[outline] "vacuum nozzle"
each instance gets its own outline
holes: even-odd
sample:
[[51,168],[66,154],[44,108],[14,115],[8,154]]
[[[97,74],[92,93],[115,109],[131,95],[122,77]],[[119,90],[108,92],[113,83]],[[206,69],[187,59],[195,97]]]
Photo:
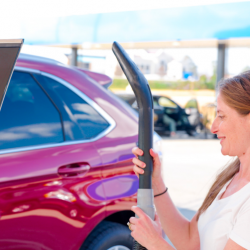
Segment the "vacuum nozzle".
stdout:
[[112,52],[113,51],[119,63],[131,86],[135,94],[138,106],[139,116],[139,142],[138,144],[139,148],[143,150],[144,155],[139,157],[139,159],[146,163],[146,167],[144,170],[144,174],[140,175],[139,182],[139,189],[151,189],[151,176],[153,168],[153,163],[149,151],[153,146],[153,101],[151,91],[147,81],[143,74],[141,72],[122,47],[121,45],[114,41],[112,48]]
[[[153,161],[149,151],[153,146],[153,100],[150,88],[146,79],[144,76],[122,47],[116,42],[114,42],[112,48],[113,51],[136,96],[139,112],[139,142],[138,144],[139,148],[143,150],[144,154],[138,158],[145,163],[146,163],[146,167],[144,169],[144,174],[139,175],[139,188],[137,194],[137,206],[141,208],[150,218],[154,220],[155,211],[154,206],[152,184],[152,179]],[[146,248],[142,246],[137,242],[135,241],[133,246],[133,250],[146,250]]]

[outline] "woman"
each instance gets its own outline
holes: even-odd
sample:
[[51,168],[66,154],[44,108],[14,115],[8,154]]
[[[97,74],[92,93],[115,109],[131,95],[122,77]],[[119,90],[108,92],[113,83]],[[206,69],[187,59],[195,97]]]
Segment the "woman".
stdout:
[[[139,218],[130,217],[130,224],[131,234],[138,242],[149,250],[169,250],[174,248],[167,243],[161,235],[161,226],[173,244],[177,249],[198,250],[235,250],[250,249],[250,70],[232,78],[226,79],[221,82],[219,86],[219,94],[217,100],[217,114],[212,126],[211,130],[220,140],[222,154],[236,157],[234,161],[228,166],[217,176],[216,180],[210,189],[201,207],[190,222],[180,214],[172,202],[166,188],[161,176],[161,164],[158,156],[151,148],[150,153],[153,158],[154,164],[154,168],[152,176],[152,184],[155,195],[160,194],[154,198],[157,215],[154,222],[138,207],[132,207],[132,210],[137,214]],[[134,170],[137,175],[142,174],[145,164],[138,159],[138,155],[144,154],[139,148],[135,148],[131,151],[137,156],[133,160],[134,165]]]

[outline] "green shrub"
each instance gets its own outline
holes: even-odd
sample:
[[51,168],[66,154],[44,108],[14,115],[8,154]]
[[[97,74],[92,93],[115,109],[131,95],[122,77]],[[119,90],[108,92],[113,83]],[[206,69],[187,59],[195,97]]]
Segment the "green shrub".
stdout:
[[127,80],[125,79],[113,79],[113,81],[112,85],[108,88],[113,89],[125,89],[128,84],[129,84]]
[[[162,89],[185,90],[189,90],[193,89],[194,90],[209,89],[214,90],[216,85],[216,77],[212,76],[211,79],[207,79],[206,76],[201,76],[199,80],[191,82],[192,81],[164,81],[154,80],[148,81],[151,89]],[[129,83],[126,79],[113,79],[113,82],[109,89],[125,89]]]

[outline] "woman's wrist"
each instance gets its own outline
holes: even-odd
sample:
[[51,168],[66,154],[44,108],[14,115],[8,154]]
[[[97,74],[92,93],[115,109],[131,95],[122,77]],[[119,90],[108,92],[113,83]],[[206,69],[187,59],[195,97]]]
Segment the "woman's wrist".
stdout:
[[154,195],[154,199],[156,197],[158,197],[164,194],[168,191],[168,188],[164,188],[166,189],[161,193]]
[[158,239],[156,243],[153,244],[153,246],[148,248],[148,250],[165,250],[170,249],[168,250],[172,249],[170,250],[175,249],[171,247],[165,239],[161,237],[161,238]]
[[164,182],[161,176],[159,179],[152,181],[152,187],[154,192],[154,196],[155,195],[159,194],[165,191],[166,189],[165,183]]

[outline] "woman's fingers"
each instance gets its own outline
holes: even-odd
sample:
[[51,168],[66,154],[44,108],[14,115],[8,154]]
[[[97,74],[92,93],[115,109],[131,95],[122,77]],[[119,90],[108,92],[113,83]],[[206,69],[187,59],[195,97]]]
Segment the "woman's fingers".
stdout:
[[134,231],[136,226],[133,224],[131,224],[130,229],[132,231]]
[[159,155],[152,149],[150,149],[150,155],[153,157],[155,164],[160,165],[161,165],[160,158],[159,160]]
[[[146,164],[142,161],[138,159],[139,154],[140,155],[143,155],[143,151],[137,147],[134,147],[132,150],[133,153],[136,157],[132,160],[134,164],[135,165],[133,169],[138,178],[139,176],[139,174],[144,174],[144,170],[143,170],[146,166]],[[152,177],[156,177],[158,178],[161,174],[161,163],[159,157],[159,155],[152,149],[150,149],[150,154],[153,158],[153,172]]]
[[144,170],[139,167],[135,165],[134,164],[133,170],[137,176],[138,178],[139,176],[139,174],[143,174],[144,172]]
[[129,222],[132,224],[136,224],[138,221],[138,219],[134,217],[130,217]]
[[134,231],[137,223],[138,221],[138,219],[134,217],[131,217],[129,220],[130,226],[129,224],[129,229],[132,231]]
[[160,219],[157,213],[155,215],[155,221],[160,227],[161,225]]
[[145,168],[146,166],[146,164],[138,159],[137,158],[133,158],[132,161],[134,164],[142,168]]
[[143,174],[144,172],[145,171],[141,168],[145,168],[146,166],[146,164],[138,159],[137,158],[133,158],[132,161],[135,165],[134,165],[133,169],[137,176],[138,178],[139,176],[139,174]]
[[132,206],[131,210],[140,218],[145,219],[148,217],[143,211],[143,210],[136,206]]
[[136,157],[141,156],[143,155],[143,151],[137,147],[134,147],[132,150],[132,152]]

